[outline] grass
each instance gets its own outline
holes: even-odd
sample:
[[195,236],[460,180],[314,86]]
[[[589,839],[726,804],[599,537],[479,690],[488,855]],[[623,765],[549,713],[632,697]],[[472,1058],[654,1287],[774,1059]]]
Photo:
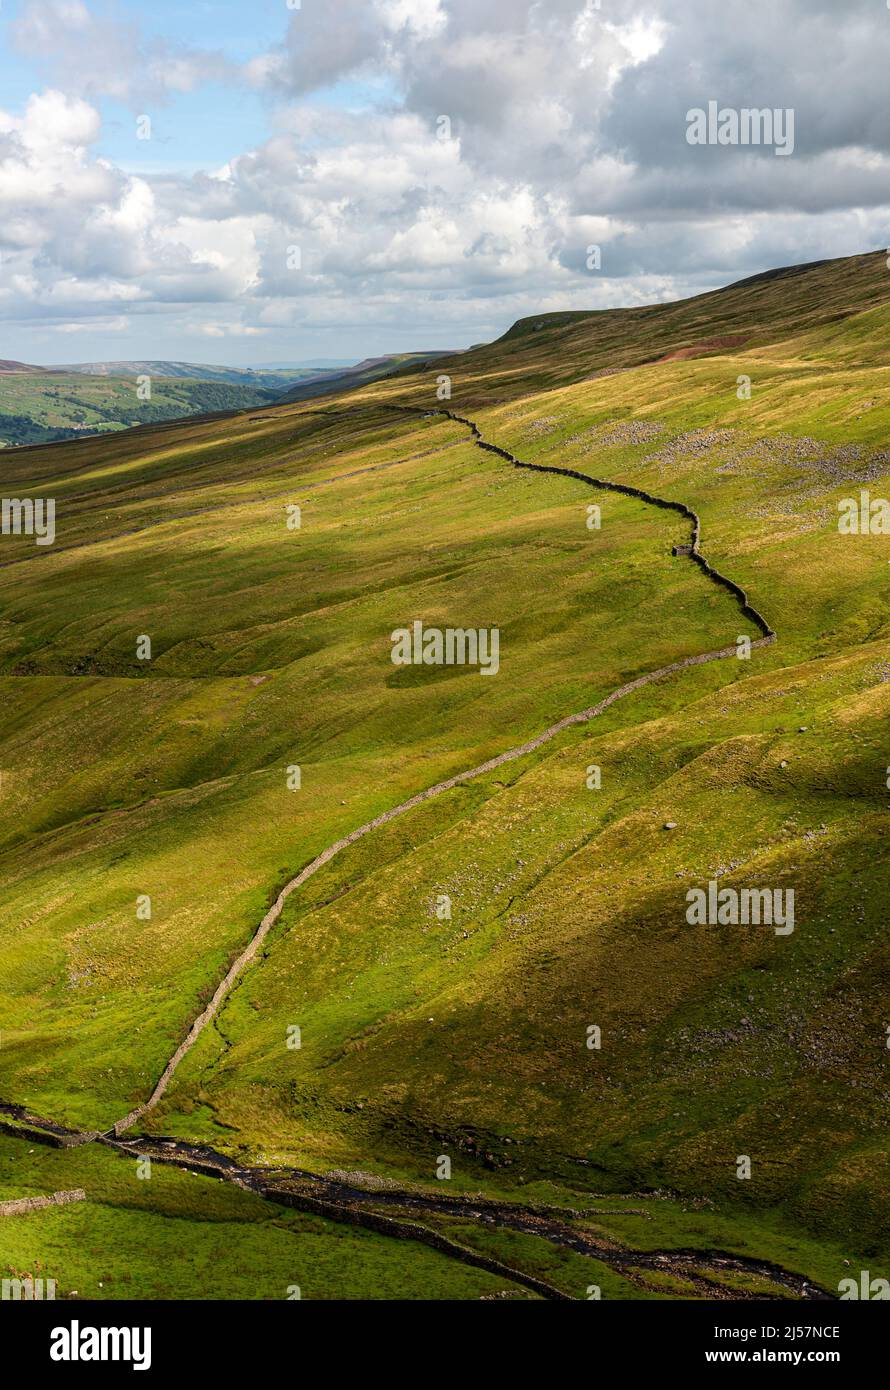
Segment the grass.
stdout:
[[[405,456],[448,445],[441,453],[380,474],[372,495],[365,476],[307,494],[305,533],[287,533],[282,504],[246,506],[241,527],[227,508],[145,532],[13,564],[0,574],[8,586],[16,645],[7,652],[11,676],[4,808],[9,817],[8,868],[13,910],[36,905],[40,922],[10,931],[7,943],[13,962],[21,941],[25,970],[7,1022],[6,1063],[35,1106],[52,1106],[90,1124],[110,1122],[139,1095],[180,1034],[202,991],[255,925],[274,886],[339,835],[426,785],[513,744],[643,669],[709,646],[714,612],[732,635],[733,601],[703,586],[687,565],[679,591],[689,596],[688,629],[674,637],[660,585],[673,571],[668,548],[677,526],[636,502],[615,502],[613,531],[591,540],[579,486],[559,479],[543,484],[477,459],[452,426],[406,427]],[[388,633],[416,617],[444,624],[452,615],[463,625],[501,627],[506,679],[486,680],[469,671],[447,680],[391,665]],[[614,570],[630,559],[637,607],[637,662],[628,668],[624,633],[605,621]],[[516,605],[522,573],[533,563],[545,588]],[[154,644],[150,675],[135,658],[135,637],[150,630]],[[301,792],[288,791],[285,768],[296,760],[304,767]],[[341,472],[377,455],[366,450],[337,459]],[[136,898],[153,897],[152,921],[136,921]],[[67,772],[63,798],[50,771],[62,758]],[[73,891],[57,900],[59,871]],[[416,730],[408,747],[401,734],[406,719]],[[590,608],[602,614],[591,641]],[[73,1045],[80,1084],[70,1084]],[[104,580],[106,562],[117,576],[112,590]],[[585,568],[594,545],[600,570]],[[357,520],[343,526],[344,501]],[[288,716],[302,710],[298,731]]]
[[[525,321],[498,344],[454,358],[452,406],[524,460],[577,469],[689,503],[701,517],[704,554],[745,587],[780,635],[751,659],[694,667],[643,689],[520,761],[428,803],[350,847],[294,895],[256,963],[183,1063],[149,1126],[267,1161],[364,1170],[432,1183],[439,1154],[451,1155],[457,1188],[506,1193],[672,1191],[634,1235],[668,1245],[684,1207],[681,1244],[723,1246],[784,1263],[834,1288],[848,1258],[877,1266],[887,1253],[886,855],[890,636],[887,538],[838,534],[838,501],[864,487],[886,497],[890,314],[884,258],[860,257],[654,309]],[[433,407],[440,364],[358,389],[322,407],[291,405],[221,421],[190,421],[4,458],[4,490],[58,498],[57,545],[39,552],[27,537],[4,537],[0,554],[0,680],[4,696],[0,844],[4,880],[0,1095],[72,1124],[107,1125],[148,1094],[166,1059],[282,885],[327,844],[423,788],[511,747],[645,671],[734,642],[746,627],[732,598],[670,549],[688,537],[678,517],[568,479],[519,472],[474,448],[458,425],[386,412],[388,403]],[[795,889],[796,932],[688,926],[685,893],[711,879]],[[411,622],[501,629],[501,674],[391,665],[389,633]],[[745,340],[665,362],[677,350],[727,337]],[[509,1248],[543,1269],[555,1265],[518,1237]],[[302,505],[302,529],[286,529],[286,504]],[[588,502],[602,505],[601,530],[586,529]],[[287,790],[286,768],[301,764],[302,790]],[[139,635],[152,637],[152,661],[136,659]],[[602,1028],[601,1050],[585,1047],[590,1024]],[[752,1157],[751,1180],[735,1176],[741,1154]],[[151,919],[136,917],[139,895],[151,896]],[[451,919],[436,916],[439,894],[451,897]],[[286,1047],[291,1024],[303,1031],[300,1051]],[[592,764],[602,768],[601,790],[585,785]]]
[[87,1201],[12,1217],[0,1217],[0,1276],[56,1279],[56,1300],[76,1295],[89,1300],[224,1300],[475,1299],[507,1290],[524,1297],[535,1297],[521,1287],[410,1241],[393,1242],[386,1237],[279,1206],[223,1182],[153,1163],[149,1178],[138,1178],[136,1162],[93,1148],[58,1153],[0,1135],[0,1200],[83,1186]]

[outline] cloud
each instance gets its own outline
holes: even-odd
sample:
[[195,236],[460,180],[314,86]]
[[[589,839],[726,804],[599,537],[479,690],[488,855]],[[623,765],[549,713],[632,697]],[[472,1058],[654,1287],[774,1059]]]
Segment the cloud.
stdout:
[[0,110],[0,306],[8,318],[31,314],[49,321],[66,320],[81,312],[87,318],[111,300],[134,306],[143,303],[233,302],[249,289],[255,276],[254,235],[237,216],[192,218],[178,213],[175,196],[165,204],[147,180],[127,174],[90,152],[100,132],[99,112],[83,100],[52,90],[30,98],[21,117]]
[[[876,99],[890,55],[890,12],[860,0],[838,7],[827,0],[723,0],[546,0],[338,0],[337,7],[305,1],[277,38],[226,77],[261,90],[269,103],[270,138],[199,174],[130,175],[94,153],[101,122],[97,93],[110,92],[136,102],[152,86],[162,92],[211,79],[219,70],[214,55],[147,40],[130,23],[96,17],[81,0],[27,0],[16,23],[19,44],[70,55],[56,88],[31,98],[21,115],[0,113],[0,308],[9,316],[67,322],[118,306],[149,331],[165,316],[199,338],[339,331],[342,352],[370,328],[416,344],[418,334],[466,342],[503,330],[514,316],[554,308],[602,307],[677,297],[774,265],[880,247],[890,236],[890,111]],[[795,154],[779,160],[765,148],[689,146],[685,113],[712,100],[731,105],[795,108]],[[602,246],[602,269],[588,270],[588,247]]]
[[90,99],[109,96],[138,109],[151,102],[163,101],[169,93],[191,91],[203,82],[233,77],[233,69],[221,54],[145,37],[137,22],[95,13],[81,0],[25,0],[9,27],[13,44],[20,53],[36,61],[53,84]]
[[211,322],[199,323],[194,326],[194,331],[201,335],[218,338],[263,336],[265,329],[230,321],[225,323],[221,322]]
[[327,5],[309,4],[292,13],[284,42],[247,65],[248,78],[259,85],[267,85],[294,95],[304,95],[330,85],[345,77],[387,60],[387,36],[391,32],[380,8],[367,0],[337,0],[336,17]]
[[103,333],[117,333],[126,331],[130,325],[130,320],[125,316],[108,317],[103,315],[100,319],[56,324],[55,331],[64,334],[75,334],[95,331],[98,326]]

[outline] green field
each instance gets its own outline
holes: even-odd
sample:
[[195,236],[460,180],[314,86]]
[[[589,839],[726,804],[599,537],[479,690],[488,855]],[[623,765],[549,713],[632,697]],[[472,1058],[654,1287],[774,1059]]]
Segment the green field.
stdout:
[[137,394],[140,388],[136,377],[92,376],[75,372],[53,371],[24,371],[0,375],[0,447],[53,443],[191,415],[247,409],[269,403],[278,392],[252,386],[159,376],[152,377],[149,400]]
[[[437,378],[451,375],[450,408],[525,462],[576,470],[693,507],[707,559],[744,588],[779,636],[774,644],[664,676],[518,759],[431,799],[345,848],[288,898],[280,919],[137,1130],[203,1144],[250,1165],[369,1174],[430,1194],[480,1194],[509,1203],[643,1212],[581,1218],[598,1239],[637,1250],[701,1250],[702,1266],[663,1275],[563,1249],[539,1236],[426,1212],[426,1225],[572,1297],[709,1297],[704,1254],[719,1248],[834,1288],[850,1269],[889,1275],[888,1196],[890,809],[890,539],[839,532],[840,500],[890,497],[890,280],[882,254],[767,277],[674,306],[525,320],[497,343],[330,398],[3,455],[3,496],[56,499],[56,544],[12,534],[0,538],[0,932],[0,1100],[78,1130],[106,1130],[142,1102],[282,887],[326,847],[417,793],[520,744],[646,673],[759,636],[730,594],[671,548],[690,539],[682,516],[571,478],[516,469],[438,414]],[[141,1185],[126,1159],[94,1145],[59,1152],[0,1133],[0,1199],[83,1186],[88,1203],[0,1220],[0,1271],[40,1268],[89,1297],[285,1297],[289,1283],[314,1298],[538,1296],[429,1247],[305,1213],[169,1167]],[[418,620],[428,626],[500,629],[500,672],[488,679],[471,667],[394,666],[389,634]],[[688,924],[686,893],[711,881],[795,892],[795,929]],[[721,1277],[728,1288],[787,1296],[754,1268]],[[187,1240],[200,1253],[191,1267],[177,1257]],[[601,528],[587,529],[589,504],[602,507]]]

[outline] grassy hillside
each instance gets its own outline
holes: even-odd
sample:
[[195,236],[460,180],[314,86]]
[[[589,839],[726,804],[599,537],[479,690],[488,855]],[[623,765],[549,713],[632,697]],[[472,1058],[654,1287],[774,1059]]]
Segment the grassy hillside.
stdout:
[[[676,306],[524,321],[497,344],[315,404],[294,403],[217,421],[192,421],[3,457],[5,494],[57,498],[56,545],[6,535],[0,550],[0,683],[2,687],[0,1097],[67,1124],[105,1129],[148,1096],[169,1057],[282,886],[326,846],[423,789],[512,747],[650,671],[754,637],[734,598],[670,548],[689,539],[679,515],[560,476],[524,472],[475,447],[463,426],[435,415],[437,376],[452,375],[451,408],[521,459],[621,483],[695,508],[706,558],[739,583],[779,634],[775,645],[667,675],[519,759],[427,802],[348,847],[291,896],[263,948],[141,1125],[260,1163],[367,1172],[432,1189],[579,1205],[598,1193],[644,1193],[645,1215],[597,1221],[600,1234],[638,1247],[725,1247],[836,1286],[848,1260],[887,1264],[887,982],[890,551],[885,535],[840,535],[837,502],[862,490],[889,497],[890,280],[874,255],[765,277]],[[389,633],[413,622],[501,630],[501,671],[392,665]],[[709,881],[795,891],[796,930],[688,925],[686,892]],[[499,1235],[499,1256],[558,1281],[548,1252]],[[29,1218],[65,1269],[74,1249],[53,1228],[84,1219],[73,1211]],[[678,1284],[623,1283],[612,1268],[608,1297],[676,1295]],[[0,1224],[0,1265],[23,1259]],[[583,1272],[573,1266],[564,1291],[582,1297]],[[440,1155],[452,1159],[451,1184],[435,1182]],[[383,1260],[400,1261],[406,1242],[383,1242]],[[601,529],[587,529],[589,503],[602,506]],[[303,508],[300,530],[285,525],[292,503]]]
[[[871,307],[887,306],[889,270],[885,251],[777,270],[687,300],[630,309],[546,314],[520,320],[498,341],[450,359],[475,401],[488,403],[530,393],[537,389],[586,380],[596,373],[636,367],[679,352],[702,355],[767,346],[816,328],[838,324]],[[436,362],[435,373],[449,370],[448,362]]]

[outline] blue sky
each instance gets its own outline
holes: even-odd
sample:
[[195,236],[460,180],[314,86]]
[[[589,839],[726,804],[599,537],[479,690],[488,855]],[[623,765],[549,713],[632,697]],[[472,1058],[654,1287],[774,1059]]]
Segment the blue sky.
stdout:
[[[240,85],[236,92],[229,84],[210,82],[190,93],[171,93],[153,107],[155,134],[151,148],[136,140],[132,107],[104,96],[94,98],[103,116],[102,132],[95,151],[130,171],[196,170],[215,167],[268,138],[275,114],[267,95]],[[107,0],[89,5],[95,15],[138,22],[144,35],[190,48],[219,50],[234,64],[245,64],[258,52],[282,39],[288,12],[280,0],[178,0],[152,0],[149,5],[126,0]],[[16,47],[9,32],[23,9],[22,0],[6,0],[0,11],[0,99],[4,106],[22,107],[31,93],[43,87],[49,66]],[[347,104],[356,95],[345,87],[341,99]],[[324,99],[340,100],[341,94],[326,93]]]
[[[681,297],[772,266],[884,247],[890,237],[890,113],[879,99],[890,63],[890,10],[869,0],[723,0],[353,0],[304,0],[297,11],[282,0],[152,0],[5,0],[0,15],[0,356],[42,362],[159,357],[239,363],[324,357],[353,358],[395,350],[458,347],[496,336],[520,316],[544,311],[646,303]],[[713,99],[735,107],[769,104],[795,113],[794,156],[777,160],[772,149],[691,148],[686,139],[687,113]],[[138,116],[150,116],[151,139],[137,139]]]

